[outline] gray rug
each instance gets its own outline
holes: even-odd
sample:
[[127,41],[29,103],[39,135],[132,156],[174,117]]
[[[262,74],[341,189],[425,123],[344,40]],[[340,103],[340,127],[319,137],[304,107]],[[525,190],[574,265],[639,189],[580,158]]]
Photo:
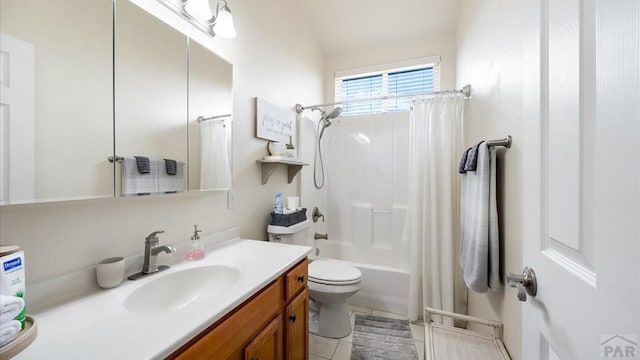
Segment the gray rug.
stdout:
[[353,334],[351,360],[381,360],[385,359],[394,360],[417,360],[418,356],[408,320],[402,320],[370,315],[362,315],[356,314]]

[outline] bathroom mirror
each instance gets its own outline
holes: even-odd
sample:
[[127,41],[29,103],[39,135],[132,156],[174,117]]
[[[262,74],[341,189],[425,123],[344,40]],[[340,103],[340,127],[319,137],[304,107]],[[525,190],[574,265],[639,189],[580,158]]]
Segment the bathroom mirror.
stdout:
[[218,190],[230,190],[232,185],[232,65],[193,40],[189,40],[189,120],[188,124],[189,134],[189,191]]
[[[1,91],[0,110],[0,205],[111,197],[122,194],[122,162],[109,162],[108,158],[143,156],[156,161],[175,160],[182,168],[181,176],[164,177],[170,188],[158,188],[158,193],[226,189],[231,188],[231,116],[224,116],[222,133],[210,130],[213,141],[206,140],[212,147],[202,151],[202,127],[196,118],[232,114],[232,65],[134,4],[128,0],[62,0],[0,0]],[[219,176],[202,179],[203,173]]]
[[0,0],[1,59],[0,64],[1,99],[0,110],[0,204],[12,204],[107,197],[113,197],[114,179],[114,165],[107,161],[107,157],[113,154],[112,37],[112,0],[84,0]]
[[[182,192],[186,190],[187,140],[187,37],[129,1],[117,1],[115,23],[116,29],[115,44],[115,151],[117,156],[123,158],[116,167],[116,194],[126,196],[131,195]],[[139,174],[137,167],[132,165],[136,156],[148,158],[151,163],[151,174]],[[177,165],[176,174],[166,174],[164,159],[174,160]]]

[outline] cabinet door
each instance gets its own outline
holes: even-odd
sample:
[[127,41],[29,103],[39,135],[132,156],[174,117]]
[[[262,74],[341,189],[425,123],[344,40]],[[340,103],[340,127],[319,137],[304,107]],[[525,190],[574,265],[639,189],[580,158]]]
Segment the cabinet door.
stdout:
[[308,348],[308,290],[304,289],[287,307],[285,312],[286,322],[286,346],[287,360],[302,360],[307,358]]
[[282,328],[280,316],[278,316],[262,331],[249,343],[245,349],[245,360],[282,360]]
[[230,316],[210,330],[184,346],[169,357],[169,359],[188,360],[238,360],[242,358],[248,343],[256,341],[259,336],[252,335],[271,325],[270,320],[277,316],[280,325],[282,324],[281,313],[284,308],[283,300],[284,282],[281,277],[263,290],[248,302],[235,310]]

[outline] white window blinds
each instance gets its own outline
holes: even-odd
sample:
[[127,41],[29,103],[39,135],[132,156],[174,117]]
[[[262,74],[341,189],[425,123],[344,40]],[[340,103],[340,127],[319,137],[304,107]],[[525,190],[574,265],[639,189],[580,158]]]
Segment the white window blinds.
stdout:
[[[383,88],[383,75],[375,75],[371,76],[359,77],[342,80],[342,97],[341,101],[352,99],[359,99],[375,97],[380,97],[384,95]],[[359,102],[347,103],[342,105],[344,115],[359,115],[377,113],[383,112],[382,104],[382,100],[371,100]]]
[[[335,102],[342,102],[343,116],[354,115],[361,115],[388,112],[409,111],[411,97],[395,97],[400,96],[439,91],[439,62],[408,67],[385,70],[360,74],[352,74],[335,78]],[[348,100],[358,100],[385,96],[391,97],[385,100],[380,99],[352,102]]]

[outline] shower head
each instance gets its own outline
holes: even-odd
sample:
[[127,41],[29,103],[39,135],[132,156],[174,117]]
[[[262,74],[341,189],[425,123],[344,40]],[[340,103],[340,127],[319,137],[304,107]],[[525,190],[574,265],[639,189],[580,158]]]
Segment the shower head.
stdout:
[[334,119],[338,117],[342,112],[342,108],[338,106],[339,107],[334,108],[329,114],[325,115],[325,119],[328,120]]
[[320,121],[321,121],[323,129],[331,125],[332,124],[331,120],[336,118],[340,115],[342,111],[341,107],[337,107],[329,113],[328,114],[324,113],[323,114]]

